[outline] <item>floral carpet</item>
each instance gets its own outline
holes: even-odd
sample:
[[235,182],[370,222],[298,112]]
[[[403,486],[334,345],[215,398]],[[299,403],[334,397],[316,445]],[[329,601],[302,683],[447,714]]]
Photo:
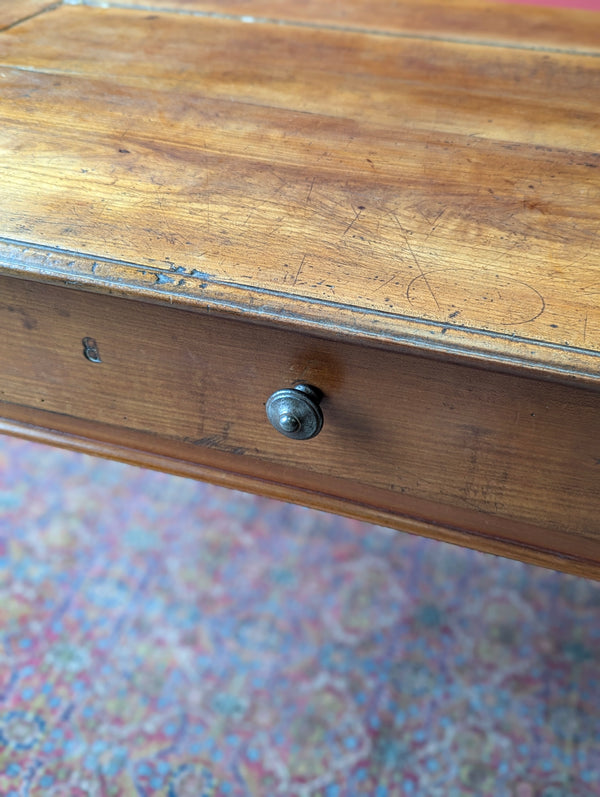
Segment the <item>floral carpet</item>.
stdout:
[[0,439],[0,605],[1,609],[0,718],[0,792],[1,796],[264,797],[463,797],[589,797],[600,794],[600,584],[265,499],[13,439]]

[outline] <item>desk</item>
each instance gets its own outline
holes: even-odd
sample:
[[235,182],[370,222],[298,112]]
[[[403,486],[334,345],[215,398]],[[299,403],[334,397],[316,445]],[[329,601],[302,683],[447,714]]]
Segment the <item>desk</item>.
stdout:
[[[53,4],[33,1],[3,3],[0,38],[0,409],[2,431],[297,502],[586,576],[600,577],[600,244],[600,17],[588,12],[453,0],[449,2],[238,0],[176,0]],[[270,426],[264,408],[272,393],[302,384],[316,387],[324,420],[322,431],[310,440],[291,440]]]

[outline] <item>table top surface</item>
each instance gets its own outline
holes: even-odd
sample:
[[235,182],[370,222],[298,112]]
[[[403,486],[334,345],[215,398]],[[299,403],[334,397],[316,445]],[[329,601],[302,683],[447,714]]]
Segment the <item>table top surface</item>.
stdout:
[[82,3],[4,2],[0,14],[0,271],[195,307],[208,307],[406,347],[511,364],[564,378],[600,383],[600,15],[589,12],[458,0],[435,2],[246,0],[176,0]]

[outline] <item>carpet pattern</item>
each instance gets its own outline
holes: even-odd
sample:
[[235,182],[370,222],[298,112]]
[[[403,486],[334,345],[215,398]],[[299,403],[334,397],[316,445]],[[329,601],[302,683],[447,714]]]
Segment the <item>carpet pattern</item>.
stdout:
[[271,797],[463,797],[589,797],[600,794],[600,584],[301,508],[18,440],[2,439],[0,443],[0,794],[10,797],[113,797]]

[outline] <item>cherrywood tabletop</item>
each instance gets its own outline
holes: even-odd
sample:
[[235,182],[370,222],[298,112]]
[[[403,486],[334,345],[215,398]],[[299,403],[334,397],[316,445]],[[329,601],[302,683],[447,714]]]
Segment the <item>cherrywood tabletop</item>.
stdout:
[[[600,154],[600,13],[465,0],[344,0],[158,0],[38,2],[0,2],[0,430],[315,506],[575,573],[600,578]],[[311,442],[292,441],[271,427],[264,411],[268,397],[301,381],[322,395],[323,429]]]
[[8,270],[31,267],[113,282],[176,302],[197,299],[268,317],[283,317],[417,346],[549,371],[562,377],[597,381],[600,375],[599,245],[600,213],[600,16],[591,12],[473,2],[316,2],[161,0],[155,11],[145,0],[126,2],[31,4],[26,11],[47,8],[16,24],[26,5],[4,2],[2,15],[15,23],[0,34],[1,94],[1,260]]

